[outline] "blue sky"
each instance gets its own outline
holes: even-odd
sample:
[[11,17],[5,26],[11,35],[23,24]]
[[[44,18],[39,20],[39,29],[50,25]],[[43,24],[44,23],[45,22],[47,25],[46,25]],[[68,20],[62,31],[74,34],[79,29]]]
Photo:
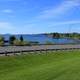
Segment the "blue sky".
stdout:
[[80,32],[80,0],[0,0],[0,33],[5,34],[5,33],[18,34],[33,34],[40,33],[57,32]]

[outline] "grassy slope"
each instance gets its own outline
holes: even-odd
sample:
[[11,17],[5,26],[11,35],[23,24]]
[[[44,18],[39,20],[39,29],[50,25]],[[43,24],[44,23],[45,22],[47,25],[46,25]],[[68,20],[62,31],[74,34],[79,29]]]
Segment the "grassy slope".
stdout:
[[35,54],[36,55],[31,54],[18,56],[4,57],[0,57],[0,80],[80,80],[80,51],[74,51],[70,52],[66,51],[68,52],[55,52],[47,54],[43,54],[39,55]]

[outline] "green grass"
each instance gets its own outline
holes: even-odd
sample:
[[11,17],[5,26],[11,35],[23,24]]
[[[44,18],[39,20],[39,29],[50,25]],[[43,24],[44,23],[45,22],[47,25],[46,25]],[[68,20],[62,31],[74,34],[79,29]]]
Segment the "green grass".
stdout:
[[6,56],[8,57],[4,56],[0,57],[0,80],[80,80],[80,51],[65,51],[67,52],[63,51],[62,52],[58,51],[60,52],[52,52],[45,54],[31,54],[16,56]]

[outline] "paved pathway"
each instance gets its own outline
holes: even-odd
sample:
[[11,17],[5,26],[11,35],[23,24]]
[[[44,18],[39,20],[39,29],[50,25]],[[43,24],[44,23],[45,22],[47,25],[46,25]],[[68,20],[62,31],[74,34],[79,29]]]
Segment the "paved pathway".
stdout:
[[14,53],[26,52],[39,51],[53,50],[65,50],[76,49],[80,49],[80,43],[79,45],[77,44],[75,45],[46,45],[32,46],[10,46],[0,47],[0,54]]

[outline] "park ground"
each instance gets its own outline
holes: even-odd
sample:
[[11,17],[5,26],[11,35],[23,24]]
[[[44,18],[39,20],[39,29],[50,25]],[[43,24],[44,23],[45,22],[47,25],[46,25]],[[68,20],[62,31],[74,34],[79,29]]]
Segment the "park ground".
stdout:
[[53,52],[43,53],[39,54],[35,53],[28,54],[15,56],[0,56],[0,80],[80,80],[80,50],[77,51],[77,50],[73,51],[63,51]]

